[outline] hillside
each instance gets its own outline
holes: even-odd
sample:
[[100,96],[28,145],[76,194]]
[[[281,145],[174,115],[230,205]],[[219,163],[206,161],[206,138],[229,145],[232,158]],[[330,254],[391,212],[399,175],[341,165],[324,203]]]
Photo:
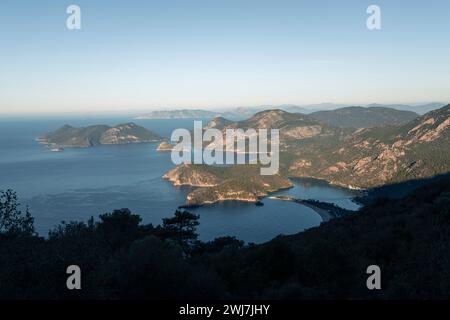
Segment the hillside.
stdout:
[[[218,166],[180,165],[167,173],[164,178],[169,180],[175,185],[188,185],[199,188],[189,194],[187,198],[187,204],[192,205],[210,204],[218,201],[233,200],[254,202],[272,192],[282,189],[291,187],[292,183],[284,175],[264,176],[260,175],[260,167],[255,165]],[[286,153],[289,142],[307,140],[313,137],[339,136],[343,130],[323,125],[306,115],[291,113],[277,109],[257,113],[249,119],[237,122],[232,122],[223,118],[217,118],[210,122],[205,128],[217,128],[224,132],[228,129],[246,129],[250,128],[263,129],[280,129],[280,144],[281,154]]]
[[400,125],[405,124],[413,120],[419,115],[414,112],[397,110],[392,108],[378,107],[371,107],[367,108],[361,107],[348,107],[339,109],[327,111],[322,111],[311,113],[310,116],[320,122],[334,126],[341,127],[368,128],[373,127],[391,125]]
[[432,103],[420,104],[411,105],[397,104],[388,105],[376,104],[371,104],[366,107],[383,107],[395,109],[400,110],[411,111],[416,113],[420,115],[423,115],[428,112],[436,110],[445,106],[445,104],[444,103],[436,102],[430,102]]
[[450,164],[448,152],[450,145],[449,131],[450,117],[450,105],[437,110],[433,111],[402,126],[379,127],[357,130],[339,141],[334,137],[310,141],[305,145],[296,148],[291,145],[291,160],[288,171],[290,176],[299,177],[305,176],[325,179],[335,184],[363,188],[379,186],[385,184],[420,178],[425,178],[450,171]]
[[255,202],[273,192],[294,186],[289,180],[279,175],[265,176],[261,176],[259,166],[253,165],[236,165],[231,167],[199,165],[180,165],[168,172],[163,178],[167,179],[177,186],[186,185],[197,187],[197,189],[188,194],[186,202],[189,205],[199,205],[210,204],[221,201],[232,200],[250,202]]
[[[52,230],[46,239],[23,230],[23,235],[0,233],[0,299],[158,299],[295,299],[447,299],[450,286],[450,180],[446,179],[430,185],[403,199],[380,201],[361,210],[292,236],[280,236],[262,245],[247,245],[232,237],[223,237],[207,242],[187,240],[198,239],[194,229],[183,220],[184,227],[143,225],[140,217],[124,209],[101,215],[96,221],[63,223]],[[66,289],[66,269],[75,260],[87,277],[82,290],[72,291]],[[381,268],[381,290],[366,290],[367,268],[372,264]],[[196,217],[184,212],[185,217]]]
[[290,142],[306,140],[310,138],[315,138],[331,136],[339,136],[339,135],[352,132],[352,129],[344,128],[336,128],[320,122],[308,115],[297,113],[291,113],[278,109],[273,110],[269,110],[258,113],[246,120],[236,122],[224,127],[224,129],[246,129],[250,128],[257,129],[278,129],[280,133],[280,137],[281,147],[285,146]]
[[39,140],[42,143],[56,145],[66,147],[89,147],[98,145],[136,143],[158,141],[162,139],[159,135],[133,123],[127,123],[112,127],[104,125],[95,125],[86,127],[76,128],[69,125],[65,125],[55,131],[42,136]]
[[[425,299],[436,298],[445,299],[450,289],[449,253],[450,239],[450,180],[446,179],[423,188],[406,198],[379,202],[364,208],[358,212],[334,220],[293,236],[279,237],[265,244],[241,250],[225,250],[219,253],[207,255],[206,264],[216,271],[235,297],[267,299]],[[382,273],[382,290],[367,291],[366,282],[367,277],[366,270],[369,265],[379,265]]]
[[363,188],[370,188],[385,184],[430,177],[450,171],[450,164],[448,152],[450,145],[449,131],[450,115],[450,105],[440,109],[432,111],[403,125],[377,127],[361,129],[345,128],[339,128],[321,123],[309,115],[290,113],[280,110],[272,110],[261,112],[246,120],[230,124],[222,129],[233,128],[263,128],[268,129],[275,128],[280,130],[280,151],[281,173],[286,176],[295,177],[307,177],[323,179],[335,184],[348,187]]
[[230,125],[234,122],[223,117],[215,117],[215,118],[208,123],[208,125],[203,129],[212,129],[212,128],[221,130]]

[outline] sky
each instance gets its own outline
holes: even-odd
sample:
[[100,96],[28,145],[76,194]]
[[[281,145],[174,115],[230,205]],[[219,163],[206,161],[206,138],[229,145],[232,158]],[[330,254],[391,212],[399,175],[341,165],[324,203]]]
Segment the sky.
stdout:
[[[174,108],[222,108],[226,107],[289,104],[309,104],[329,102],[342,104],[450,102],[450,0],[413,1],[399,0],[341,0],[290,1],[276,0],[108,0],[0,0],[0,113],[98,112]],[[368,5],[377,4],[381,10],[381,30],[370,31],[366,25]],[[75,4],[81,8],[81,30],[67,30],[67,6]]]

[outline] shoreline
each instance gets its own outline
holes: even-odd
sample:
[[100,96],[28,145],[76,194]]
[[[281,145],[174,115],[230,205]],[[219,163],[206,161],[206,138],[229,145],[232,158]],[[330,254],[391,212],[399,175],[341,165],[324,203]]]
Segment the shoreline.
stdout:
[[304,203],[300,203],[303,205],[313,210],[322,218],[322,222],[327,222],[333,219],[335,218],[331,216],[329,212],[316,206],[310,204]]
[[267,198],[280,201],[287,201],[297,203],[307,207],[313,210],[321,217],[322,221],[323,222],[327,222],[335,218],[326,210],[316,206],[297,199],[289,197],[272,196]]
[[198,204],[193,204],[191,205],[187,204],[178,206],[177,208],[187,210],[200,208],[214,205],[223,202],[231,202],[233,201],[247,203],[251,203],[256,204],[265,198],[273,200],[293,202],[304,206],[309,208],[316,212],[322,219],[322,223],[327,222],[335,218],[335,217],[330,214],[327,210],[301,200],[293,198],[287,197],[285,198],[277,196],[268,196],[256,201],[247,201],[239,199],[235,199],[223,200],[214,202]]
[[[187,210],[191,208],[194,209],[213,205],[224,202],[233,202],[252,203],[256,205],[263,203],[261,201],[265,199],[294,202],[300,204],[309,208],[316,212],[321,218],[323,222],[327,222],[340,216],[340,214],[337,215],[333,212],[331,212],[326,209],[309,202],[306,200],[294,198],[290,196],[278,196],[270,195],[279,191],[286,190],[293,188],[295,186],[291,186],[287,187],[269,191],[267,195],[257,197],[257,199],[245,199],[237,198],[223,199],[215,201],[208,201],[200,203],[191,203],[193,204],[186,203],[182,205],[178,206],[178,209],[183,209]],[[175,182],[163,176],[163,179],[171,182],[173,186],[188,186],[196,188],[206,187],[207,188],[211,186],[195,186],[188,183],[180,185],[175,184]],[[347,189],[346,187],[334,185],[324,180],[313,178],[302,178],[307,179],[314,181],[318,181],[338,188]],[[290,180],[303,179],[301,178],[287,178]],[[345,211],[351,211],[353,210],[342,209],[344,208],[338,208]],[[324,203],[328,205],[333,205],[330,203]]]

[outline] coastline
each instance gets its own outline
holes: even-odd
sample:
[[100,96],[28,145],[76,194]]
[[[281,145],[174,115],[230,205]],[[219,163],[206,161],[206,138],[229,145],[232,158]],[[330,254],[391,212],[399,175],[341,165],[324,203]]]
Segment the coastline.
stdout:
[[[276,200],[296,202],[297,203],[305,206],[315,211],[321,218],[322,222],[326,222],[352,211],[347,209],[341,208],[331,203],[323,202],[325,203],[319,202],[315,205],[314,200],[309,200],[299,199],[288,196],[274,196],[273,194],[279,191],[290,189],[294,186],[293,180],[309,180],[344,189],[351,190],[358,193],[363,192],[362,190],[356,190],[351,188],[347,188],[342,185],[337,185],[323,179],[319,179],[311,177],[305,177],[301,178],[289,177],[288,180],[291,181],[291,185],[287,187],[277,188],[269,190],[266,190],[265,194],[254,195],[256,197],[240,197],[220,198],[212,200],[205,200],[201,202],[190,202],[190,193],[187,197],[187,202],[177,208],[181,209],[198,208],[216,204],[222,202],[234,201],[239,202],[253,203],[256,205],[262,201],[265,198]],[[195,184],[188,182],[180,183],[180,182],[170,178],[167,172],[162,178],[172,183],[173,186],[190,186],[196,188],[196,190],[218,186],[213,184],[211,185],[203,183],[201,184]]]
[[303,205],[313,210],[322,218],[322,222],[327,222],[333,219],[333,218],[327,210],[319,208],[319,207],[310,204],[304,203],[300,203]]
[[333,219],[334,217],[326,210],[318,207],[309,203],[293,198],[285,196],[286,197],[280,196],[270,196],[269,199],[281,201],[288,201],[297,203],[305,206],[313,210],[321,217],[322,221],[323,222],[327,222]]
[[362,192],[360,193],[366,192],[369,188],[360,187],[338,182],[334,180],[329,180],[312,176],[290,176],[287,178],[294,180],[300,180],[309,181],[307,180],[315,181],[327,184],[335,187],[353,191],[356,192]]
[[178,206],[178,209],[185,209],[185,210],[198,208],[205,207],[219,203],[224,202],[232,201],[241,202],[252,203],[256,205],[257,203],[265,198],[273,200],[294,202],[300,204],[309,208],[315,211],[322,219],[322,223],[327,222],[335,218],[330,212],[325,209],[321,208],[317,206],[302,200],[293,198],[286,196],[267,196],[265,197],[261,197],[256,201],[252,201],[240,199],[232,199],[220,200],[212,202],[206,202],[199,204],[186,204]]

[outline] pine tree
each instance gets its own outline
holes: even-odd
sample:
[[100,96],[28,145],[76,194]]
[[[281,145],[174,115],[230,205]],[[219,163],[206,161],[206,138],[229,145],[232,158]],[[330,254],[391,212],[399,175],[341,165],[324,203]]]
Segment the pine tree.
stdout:
[[199,216],[191,213],[187,211],[182,211],[176,210],[174,217],[168,218],[163,219],[163,228],[166,233],[168,238],[171,238],[175,240],[181,245],[184,250],[188,249],[192,242],[198,238],[198,234],[196,232],[196,228],[199,224]]

